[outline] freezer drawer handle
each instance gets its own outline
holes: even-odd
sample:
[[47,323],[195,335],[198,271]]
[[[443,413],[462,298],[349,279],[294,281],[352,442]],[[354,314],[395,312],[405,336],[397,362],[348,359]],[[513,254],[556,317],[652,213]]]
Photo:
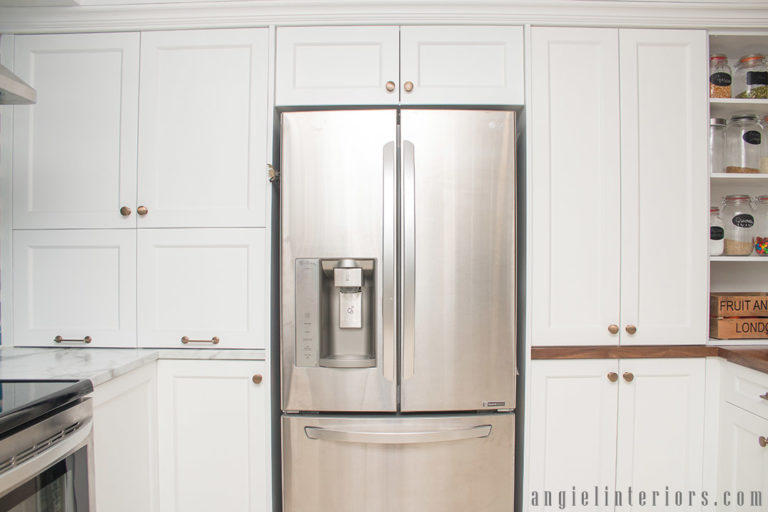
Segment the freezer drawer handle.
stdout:
[[478,425],[469,428],[450,430],[414,432],[378,432],[343,430],[309,426],[304,428],[308,439],[342,442],[373,444],[409,444],[443,442],[454,441],[477,438],[484,438],[490,436],[492,425]]

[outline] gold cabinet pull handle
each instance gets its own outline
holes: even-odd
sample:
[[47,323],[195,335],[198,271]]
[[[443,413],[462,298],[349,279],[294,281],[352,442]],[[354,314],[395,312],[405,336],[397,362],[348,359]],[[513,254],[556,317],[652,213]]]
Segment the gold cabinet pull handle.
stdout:
[[637,331],[637,327],[633,325],[629,324],[631,325],[627,325],[625,329],[627,333],[628,333],[631,335],[635,334]]
[[762,436],[760,436],[758,440],[760,447],[766,448],[764,447],[768,446],[768,440],[766,437]]
[[761,395],[759,395],[761,399],[766,400],[768,400],[768,392],[765,393]]
[[186,336],[185,336],[181,338],[181,342],[184,344],[193,343],[206,343],[219,344],[220,340],[220,338],[215,336],[213,338],[209,339],[204,339],[200,340],[192,339]]
[[413,82],[409,81],[405,81],[407,82],[404,82],[403,87],[406,92],[410,92],[414,89],[414,85]]
[[629,372],[624,372],[622,376],[626,382],[631,382],[634,380],[634,376],[633,373]]
[[92,338],[89,336],[85,336],[84,338],[80,339],[66,339],[61,336],[62,335],[58,335],[54,338],[54,342],[59,343],[71,342],[72,343],[83,343],[88,344],[92,342]]
[[609,333],[616,335],[619,331],[619,326],[615,324],[612,324],[608,326],[608,329]]
[[132,212],[131,208],[127,207],[128,206],[124,206],[120,208],[120,214],[125,217],[126,217],[130,216]]
[[137,213],[142,216],[143,216],[147,215],[148,211],[148,208],[142,205],[137,208]]
[[618,374],[615,372],[611,372],[607,374],[607,376],[608,380],[613,383],[614,381],[615,383],[618,379]]
[[256,384],[261,384],[263,377],[261,374],[254,374],[252,378],[253,383]]
[[388,92],[392,92],[395,91],[396,87],[396,83],[393,81],[387,81],[385,85],[385,87]]

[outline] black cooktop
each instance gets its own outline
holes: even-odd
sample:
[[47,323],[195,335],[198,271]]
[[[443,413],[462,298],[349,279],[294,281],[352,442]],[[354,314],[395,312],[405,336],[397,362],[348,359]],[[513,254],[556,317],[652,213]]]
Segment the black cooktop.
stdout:
[[82,399],[86,395],[93,391],[91,380],[37,381],[7,381],[0,379],[0,440],[27,426]]

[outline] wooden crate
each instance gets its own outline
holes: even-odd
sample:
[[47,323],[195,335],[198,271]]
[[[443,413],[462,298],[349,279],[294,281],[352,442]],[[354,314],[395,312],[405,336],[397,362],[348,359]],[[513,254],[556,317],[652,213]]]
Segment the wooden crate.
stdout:
[[710,317],[768,317],[768,292],[739,292],[725,293],[719,292],[710,294]]
[[757,318],[753,317],[747,318],[742,317],[738,318],[710,318],[710,337],[717,339],[764,339],[768,338],[768,318]]

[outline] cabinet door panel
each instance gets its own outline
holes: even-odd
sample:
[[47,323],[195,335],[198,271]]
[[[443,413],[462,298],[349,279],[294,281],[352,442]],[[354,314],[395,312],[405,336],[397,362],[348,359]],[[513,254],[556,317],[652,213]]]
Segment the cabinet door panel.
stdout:
[[[218,228],[188,230],[150,229],[138,231],[138,243],[139,345],[147,347],[202,348],[251,348],[264,347],[266,338],[266,243],[265,230],[256,228]],[[215,336],[221,340],[219,344],[192,342],[184,345],[180,340],[185,336],[192,340],[212,340]]]
[[[411,26],[401,28],[401,98],[403,104],[524,104],[524,88],[523,31],[521,27],[439,27]],[[414,86],[410,92],[402,86],[409,80]]]
[[533,361],[531,371],[532,399],[527,412],[531,415],[529,435],[528,495],[524,501],[528,501],[534,491],[539,493],[539,506],[543,505],[542,492],[546,490],[554,491],[571,489],[573,485],[578,489],[613,488],[615,477],[617,404],[618,382],[610,382],[607,376],[609,372],[617,372],[618,362],[614,360],[591,360],[569,361],[554,360],[550,361]]
[[67,340],[83,340],[86,335],[92,337],[91,347],[128,347],[136,345],[136,239],[134,230],[98,230],[24,231],[16,230],[13,239],[14,261],[13,271],[15,296],[13,342],[18,346],[51,346],[84,345],[76,342],[54,343],[54,337],[59,336]]
[[149,214],[138,218],[138,227],[265,227],[267,98],[267,64],[268,42],[266,29],[229,29],[223,30],[152,32],[142,34],[141,51],[142,74],[139,131],[139,186],[138,203],[148,208]]
[[[623,377],[625,373],[632,373],[633,379],[629,382],[622,377],[619,381],[619,410],[616,489],[664,490],[667,486],[674,491],[698,490],[702,488],[703,476],[705,390],[705,359],[624,359],[620,361],[619,372]],[[695,501],[692,508],[685,510],[701,510],[701,503]]]
[[252,379],[254,374],[262,374],[267,381],[265,362],[257,361],[167,361],[158,362],[159,466],[160,511],[208,512],[214,510],[252,512],[266,512],[270,500],[267,473],[270,467],[267,451],[268,438],[267,425],[269,414],[265,383],[255,384]]
[[619,115],[617,30],[611,29],[533,28],[532,33],[532,118],[530,124],[532,172],[530,176],[532,195],[530,206],[531,272],[534,285],[530,290],[532,314],[532,339],[534,345],[594,344],[617,344],[618,337],[609,333],[608,325],[619,323],[619,242],[620,232]]
[[[399,32],[396,26],[375,27],[280,27],[277,32],[276,105],[394,105],[398,103],[399,68],[398,61]],[[394,91],[387,91],[386,84],[389,80],[395,84]]]
[[621,288],[622,329],[627,325],[637,326],[637,333],[631,336],[622,331],[622,344],[697,344],[706,341],[708,312],[707,293],[707,207],[707,92],[701,84],[707,83],[707,51],[706,32],[697,30],[622,30],[620,34],[622,171]]
[[[718,469],[719,491],[729,491],[731,495],[730,507],[723,503],[717,510],[743,510],[750,506],[754,506],[752,491],[762,492],[764,500],[765,489],[768,489],[768,448],[759,446],[759,437],[768,437],[768,421],[730,404],[722,404],[721,417]],[[738,493],[744,492],[744,506],[738,506]]]
[[122,217],[119,212],[122,206],[134,207],[136,195],[136,162],[139,56],[139,34],[112,34],[18,35],[15,40],[15,72],[37,89],[38,101],[35,105],[14,109],[14,228],[106,228],[135,226],[135,216]]

